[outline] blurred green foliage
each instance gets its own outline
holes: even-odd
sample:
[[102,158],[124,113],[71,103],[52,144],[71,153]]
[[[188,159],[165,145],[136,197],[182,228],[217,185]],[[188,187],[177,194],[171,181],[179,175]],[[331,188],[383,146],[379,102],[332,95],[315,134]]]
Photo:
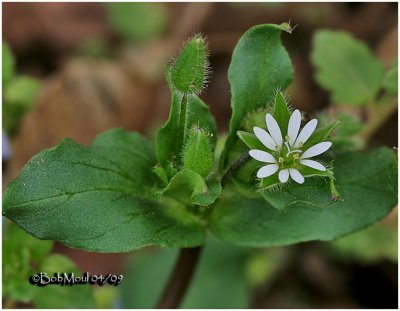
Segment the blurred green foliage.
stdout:
[[398,253],[398,233],[397,226],[388,226],[387,224],[379,223],[368,228],[345,237],[331,243],[332,246],[336,254],[344,260],[354,260],[354,259],[367,264],[375,263],[384,259],[397,263]]
[[333,149],[336,153],[348,151],[361,149],[364,145],[364,141],[358,136],[365,127],[359,117],[355,115],[343,112],[337,112],[331,113],[323,112],[318,114],[317,118],[321,126],[325,126],[332,123],[334,121],[338,121],[338,125],[335,130],[334,135],[330,138],[334,145],[334,149]]
[[3,245],[2,262],[3,273],[2,282],[3,290],[2,294],[3,298],[26,303],[32,302],[35,307],[40,308],[92,308],[96,307],[91,286],[69,286],[49,285],[44,287],[40,287],[30,284],[29,279],[31,276],[39,272],[47,272],[50,277],[56,272],[74,273],[80,275],[79,271],[71,260],[62,255],[58,254],[49,255],[53,245],[52,241],[39,240],[28,234],[13,223],[6,223],[3,227]]
[[95,37],[83,41],[78,47],[76,51],[76,52],[78,56],[82,56],[90,58],[95,58],[106,59],[110,58],[114,55],[111,47],[105,39],[100,37]]
[[13,55],[7,43],[3,42],[2,45],[2,85],[3,85],[7,84],[14,74],[15,68],[15,60]]
[[[248,248],[236,247],[214,239],[210,239],[205,246],[195,275],[182,304],[181,308],[246,308],[250,300],[250,284],[246,275],[246,262],[253,251]],[[177,257],[177,250],[173,249],[144,250],[136,253],[130,266],[123,283],[121,285],[123,308],[153,308],[162,291],[172,269]]]
[[53,245],[53,241],[42,241],[37,239],[26,233],[15,224],[10,224],[6,225],[3,225],[3,243],[2,254],[3,270],[2,283],[3,289],[2,293],[3,297],[8,296],[12,299],[24,302],[29,302],[33,297],[37,288],[29,283],[28,280],[30,276],[39,271],[35,271],[45,257],[50,251]]
[[32,107],[37,97],[40,87],[39,81],[30,77],[23,75],[17,75],[14,73],[15,69],[15,60],[13,55],[7,44],[3,42],[2,47],[3,53],[2,57],[3,63],[3,79],[2,83],[3,87],[3,128],[9,136],[15,134],[23,117]]
[[386,73],[383,82],[383,88],[389,93],[395,95],[397,95],[398,91],[398,61],[399,60],[395,59],[391,67]]
[[113,2],[106,4],[108,12],[109,20],[114,30],[122,37],[126,40],[137,42],[147,41],[162,34],[166,29],[168,22],[168,13],[164,3],[154,3],[150,2],[142,3],[137,2],[133,3],[123,3]]
[[311,57],[311,61],[317,70],[316,79],[319,84],[330,92],[332,101],[337,104],[345,104],[357,106],[373,102],[381,86],[383,74],[383,66],[373,54],[365,43],[356,39],[346,32],[326,30],[318,30],[314,36],[313,41],[313,49]]

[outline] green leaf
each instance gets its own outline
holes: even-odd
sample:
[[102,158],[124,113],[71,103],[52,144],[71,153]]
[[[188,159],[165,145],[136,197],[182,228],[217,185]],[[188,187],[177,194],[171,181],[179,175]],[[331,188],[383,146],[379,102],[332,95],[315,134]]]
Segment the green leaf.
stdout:
[[106,3],[106,7],[108,12],[108,17],[113,29],[126,39],[136,42],[137,41],[146,41],[158,37],[166,30],[168,23],[168,13],[167,9],[163,3],[152,3],[148,2],[144,3],[137,2],[133,3],[120,3],[117,2],[113,3]]
[[181,208],[173,205],[163,206],[154,200],[155,189],[158,185],[158,177],[151,171],[156,162],[153,145],[136,133],[129,133],[120,129],[114,129],[99,135],[91,145],[83,147],[68,139],[56,147],[42,152],[31,159],[17,178],[9,186],[4,196],[3,207],[3,214],[18,224],[27,231],[38,238],[55,240],[69,246],[97,252],[124,252],[150,245],[158,245],[172,247],[187,247],[202,244],[204,237],[204,230],[201,224],[193,215]]
[[[252,249],[235,247],[215,239],[210,239],[205,246],[193,279],[180,307],[184,309],[192,309],[199,308],[203,309],[212,308],[222,309],[227,308],[248,308],[251,296],[249,282],[246,278],[246,264]],[[129,265],[129,269],[123,283],[121,285],[123,308],[154,308],[176,260],[177,256],[177,250],[167,249],[158,249],[152,252],[142,251],[136,254]]]
[[45,257],[50,251],[54,243],[50,241],[41,241],[31,236],[26,233],[16,225],[8,223],[8,224],[3,225],[4,230],[2,248],[3,272],[3,277],[2,281],[3,287],[3,297],[8,296],[16,301],[29,302],[35,294],[35,287],[31,285],[28,281],[29,278],[34,272],[31,267],[38,266]]
[[332,101],[339,104],[363,105],[374,100],[380,88],[383,75],[383,66],[379,61],[372,53],[366,44],[354,38],[350,34],[340,31],[320,30],[314,35],[313,42],[313,48],[311,60],[317,71],[316,80],[322,87],[331,92]]
[[260,107],[265,107],[271,102],[275,89],[285,89],[291,82],[293,78],[293,68],[288,54],[282,44],[280,37],[282,31],[291,32],[291,26],[285,23],[280,25],[268,24],[258,25],[250,29],[242,36],[234,50],[228,73],[228,78],[231,86],[232,100],[231,98],[232,115],[230,123],[230,132],[222,159],[224,168],[227,164],[227,155],[231,148],[236,138],[236,133],[247,114]]
[[11,50],[10,49],[7,43],[3,41],[2,44],[2,84],[3,86],[7,84],[10,81],[14,74],[15,68],[15,60]]
[[[177,166],[180,159],[182,146],[177,146],[177,143],[179,131],[180,109],[182,96],[175,92],[173,92],[172,97],[171,109],[168,121],[164,125],[157,133],[156,143],[157,157],[159,162],[166,171],[170,171],[169,168],[173,162],[173,168]],[[202,100],[195,95],[189,95],[187,98],[186,128],[190,128],[196,126],[211,134],[210,135],[210,143],[215,146],[216,136],[216,123],[207,106],[203,102]]]
[[[37,288],[35,295],[33,298],[33,303],[35,307],[40,309],[49,308],[72,309],[75,308],[96,308],[92,287],[88,285],[62,286],[58,285],[48,285],[43,287]],[[43,261],[40,267],[40,271],[36,271],[37,273],[42,272],[46,273],[49,277],[53,276],[55,272],[66,273],[74,273],[75,277],[82,275],[73,262],[63,255],[56,254],[48,257]]]
[[[383,148],[367,154],[355,153],[346,155],[336,159],[334,172],[338,190],[342,197],[325,208],[319,202],[329,202],[330,197],[326,198],[326,191],[319,190],[327,187],[324,181],[306,187],[302,190],[303,194],[299,201],[291,203],[285,211],[278,210],[272,207],[261,198],[251,198],[240,196],[232,186],[227,187],[216,204],[210,218],[209,226],[213,233],[219,238],[237,245],[260,247],[266,247],[291,244],[313,240],[331,240],[361,229],[374,223],[388,214],[397,203],[397,164],[392,151],[387,148]],[[318,203],[311,208],[309,203],[304,204],[304,199]]]
[[275,97],[274,108],[273,116],[277,122],[281,130],[283,138],[284,137],[285,137],[287,133],[288,125],[291,113],[289,112],[288,105],[284,96],[282,92],[278,92]]
[[12,134],[16,131],[24,115],[30,110],[34,103],[37,97],[39,91],[40,85],[38,81],[34,79],[30,78],[26,76],[19,76],[12,79],[4,88],[3,122],[3,125],[8,134]]
[[207,77],[208,64],[207,55],[207,48],[204,40],[200,35],[196,35],[187,42],[171,66],[170,78],[170,82],[173,90],[176,90],[184,94],[198,94],[202,90]]
[[391,68],[387,71],[384,77],[382,84],[383,84],[383,88],[388,92],[394,95],[397,95],[398,91],[398,60],[396,59],[393,63]]
[[191,129],[191,130],[188,136],[186,144],[183,150],[183,158],[184,168],[191,170],[199,174],[204,178],[209,175],[213,167],[214,156],[211,144],[209,138],[209,134],[205,132],[199,128],[195,127]]
[[208,206],[212,204],[220,195],[222,190],[220,183],[216,181],[211,181],[207,184],[204,178],[199,174],[195,172],[188,169],[184,169],[175,175],[171,180],[168,186],[164,189],[162,193],[179,201],[188,205],[193,205]]

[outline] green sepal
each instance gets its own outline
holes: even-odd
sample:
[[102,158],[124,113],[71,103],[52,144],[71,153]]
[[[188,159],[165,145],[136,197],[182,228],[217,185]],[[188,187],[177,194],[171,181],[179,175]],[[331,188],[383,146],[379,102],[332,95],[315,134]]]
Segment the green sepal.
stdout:
[[290,117],[290,112],[288,108],[288,104],[282,92],[277,92],[274,103],[274,109],[273,116],[277,122],[282,133],[283,139],[286,136]]
[[336,121],[325,127],[317,129],[304,144],[302,148],[305,151],[312,146],[324,141],[326,141],[336,127],[339,123],[340,122]]
[[214,161],[213,146],[211,144],[209,134],[197,127],[193,127],[190,131],[187,138],[185,146],[184,146],[182,155],[183,161],[183,165],[184,169],[188,169],[193,171],[199,174],[203,177],[207,177],[211,171],[213,167]]
[[250,149],[254,149],[263,150],[266,148],[260,141],[256,136],[255,134],[242,131],[238,131],[237,134],[242,142]]

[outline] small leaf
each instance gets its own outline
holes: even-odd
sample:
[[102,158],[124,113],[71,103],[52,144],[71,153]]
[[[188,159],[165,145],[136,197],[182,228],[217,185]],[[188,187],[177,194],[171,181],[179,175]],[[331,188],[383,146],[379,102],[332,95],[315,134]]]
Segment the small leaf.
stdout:
[[386,73],[383,80],[383,88],[388,92],[391,94],[396,95],[398,92],[398,61],[397,59],[393,62],[392,66]]
[[230,151],[233,144],[236,139],[236,133],[239,128],[241,123],[248,113],[253,111],[260,107],[264,107],[268,105],[272,106],[271,102],[273,99],[274,90],[278,88],[283,90],[290,84],[293,78],[293,68],[289,56],[282,44],[280,38],[282,30],[291,33],[291,29],[287,23],[280,25],[270,24],[258,25],[250,29],[242,36],[234,50],[228,73],[228,77],[231,87],[232,98],[231,100],[232,114],[230,122],[229,136],[227,140],[221,163],[223,167],[227,167],[227,155]]
[[15,60],[13,55],[7,43],[3,41],[2,44],[2,84],[3,86],[7,84],[10,81],[14,74],[15,68]]
[[316,79],[321,86],[331,92],[331,97],[334,102],[338,104],[364,105],[373,100],[380,88],[383,75],[383,66],[364,43],[354,38],[348,33],[338,31],[320,30],[314,35],[313,42],[313,48],[311,60],[317,70]]
[[249,149],[254,149],[263,150],[266,148],[265,147],[256,136],[255,134],[242,131],[238,131],[237,133],[240,139]]
[[290,114],[286,100],[282,92],[278,92],[275,97],[274,108],[273,116],[277,122],[281,130],[283,138],[284,137],[285,137],[287,133],[288,125],[290,117],[291,114]]
[[204,38],[199,35],[196,35],[188,41],[172,65],[170,80],[173,90],[176,90],[181,93],[186,94],[197,94],[201,92],[207,77],[208,70],[207,49]]
[[207,176],[211,171],[213,167],[214,156],[208,133],[204,132],[201,128],[193,127],[188,136],[186,144],[184,147],[182,156],[183,158],[184,168],[191,170],[199,174],[203,177],[207,177]]
[[[215,206],[209,222],[209,226],[213,233],[219,238],[237,245],[259,247],[267,247],[292,244],[312,240],[331,240],[364,228],[374,223],[388,214],[397,203],[397,165],[392,151],[387,148],[383,148],[367,154],[357,153],[349,154],[339,157],[335,162],[334,172],[338,190],[342,197],[328,207],[324,204],[330,200],[322,189],[326,189],[327,185],[324,180],[311,184],[300,191],[300,187],[292,195],[297,197],[291,202],[287,201],[288,208],[284,211],[276,210],[261,198],[252,198],[238,195],[232,184],[228,185]],[[311,209],[310,204],[302,202],[311,200],[318,203]],[[298,194],[302,196],[297,198]],[[319,208],[323,206],[327,208]]]
[[207,184],[204,178],[199,174],[195,172],[188,169],[184,169],[175,175],[171,180],[168,186],[163,190],[162,194],[176,199],[180,202],[182,202],[189,206],[192,205],[208,206],[212,204],[220,195],[222,190],[220,183],[216,181],[212,181]]
[[[71,309],[76,308],[96,308],[95,303],[92,286],[86,285],[62,286],[60,285],[48,285],[44,287],[37,288],[36,294],[33,298],[33,303],[35,307],[40,309],[51,308]],[[40,267],[40,271],[36,271],[36,273],[42,272],[47,273],[48,277],[53,277],[55,272],[66,273],[74,273],[75,277],[83,276],[72,261],[63,255],[56,254],[48,257],[43,261]]]
[[56,147],[42,152],[32,158],[19,175],[9,186],[4,196],[3,207],[3,214],[18,224],[27,231],[38,238],[55,240],[69,246],[97,252],[124,252],[150,245],[158,245],[174,247],[188,247],[202,244],[204,237],[204,229],[201,223],[189,212],[177,205],[162,205],[155,200],[155,192],[159,185],[159,180],[152,170],[156,163],[154,149],[151,143],[136,133],[129,133],[120,129],[114,129],[99,135],[91,145],[83,147],[68,139]]
[[168,11],[164,3],[152,3],[148,2],[144,3],[137,2],[133,3],[121,3],[116,2],[112,3],[106,3],[106,7],[108,12],[108,17],[113,29],[119,33],[123,37],[128,40],[137,41],[147,41],[159,36],[166,30],[168,23]]
[[[157,133],[156,144],[157,158],[163,168],[168,172],[171,165],[176,168],[178,164],[182,151],[181,146],[177,146],[178,134],[179,130],[180,101],[182,97],[177,92],[173,92],[172,97],[171,109],[168,121],[164,125]],[[211,134],[210,135],[210,143],[215,146],[216,136],[216,123],[208,108],[201,99],[194,95],[188,96],[187,111],[186,128],[190,128],[196,126]],[[170,179],[173,175],[169,175]]]

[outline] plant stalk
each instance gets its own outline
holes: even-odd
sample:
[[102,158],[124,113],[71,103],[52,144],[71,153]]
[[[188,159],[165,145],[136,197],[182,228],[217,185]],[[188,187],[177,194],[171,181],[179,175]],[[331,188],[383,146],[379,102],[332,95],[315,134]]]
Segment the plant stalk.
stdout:
[[180,250],[179,256],[172,273],[171,274],[168,281],[165,286],[162,294],[155,308],[162,309],[175,309],[179,307],[190,284],[192,278],[194,274],[201,254],[202,246],[198,247],[190,248],[184,248]]
[[239,158],[237,158],[235,162],[227,169],[222,178],[221,181],[222,186],[224,187],[227,183],[235,174],[250,158],[249,152],[247,151],[245,151],[245,152],[241,154]]
[[180,113],[179,118],[178,137],[177,145],[178,147],[179,152],[182,150],[186,133],[186,126],[187,106],[188,102],[187,99],[187,94],[183,94],[183,96],[181,102]]

